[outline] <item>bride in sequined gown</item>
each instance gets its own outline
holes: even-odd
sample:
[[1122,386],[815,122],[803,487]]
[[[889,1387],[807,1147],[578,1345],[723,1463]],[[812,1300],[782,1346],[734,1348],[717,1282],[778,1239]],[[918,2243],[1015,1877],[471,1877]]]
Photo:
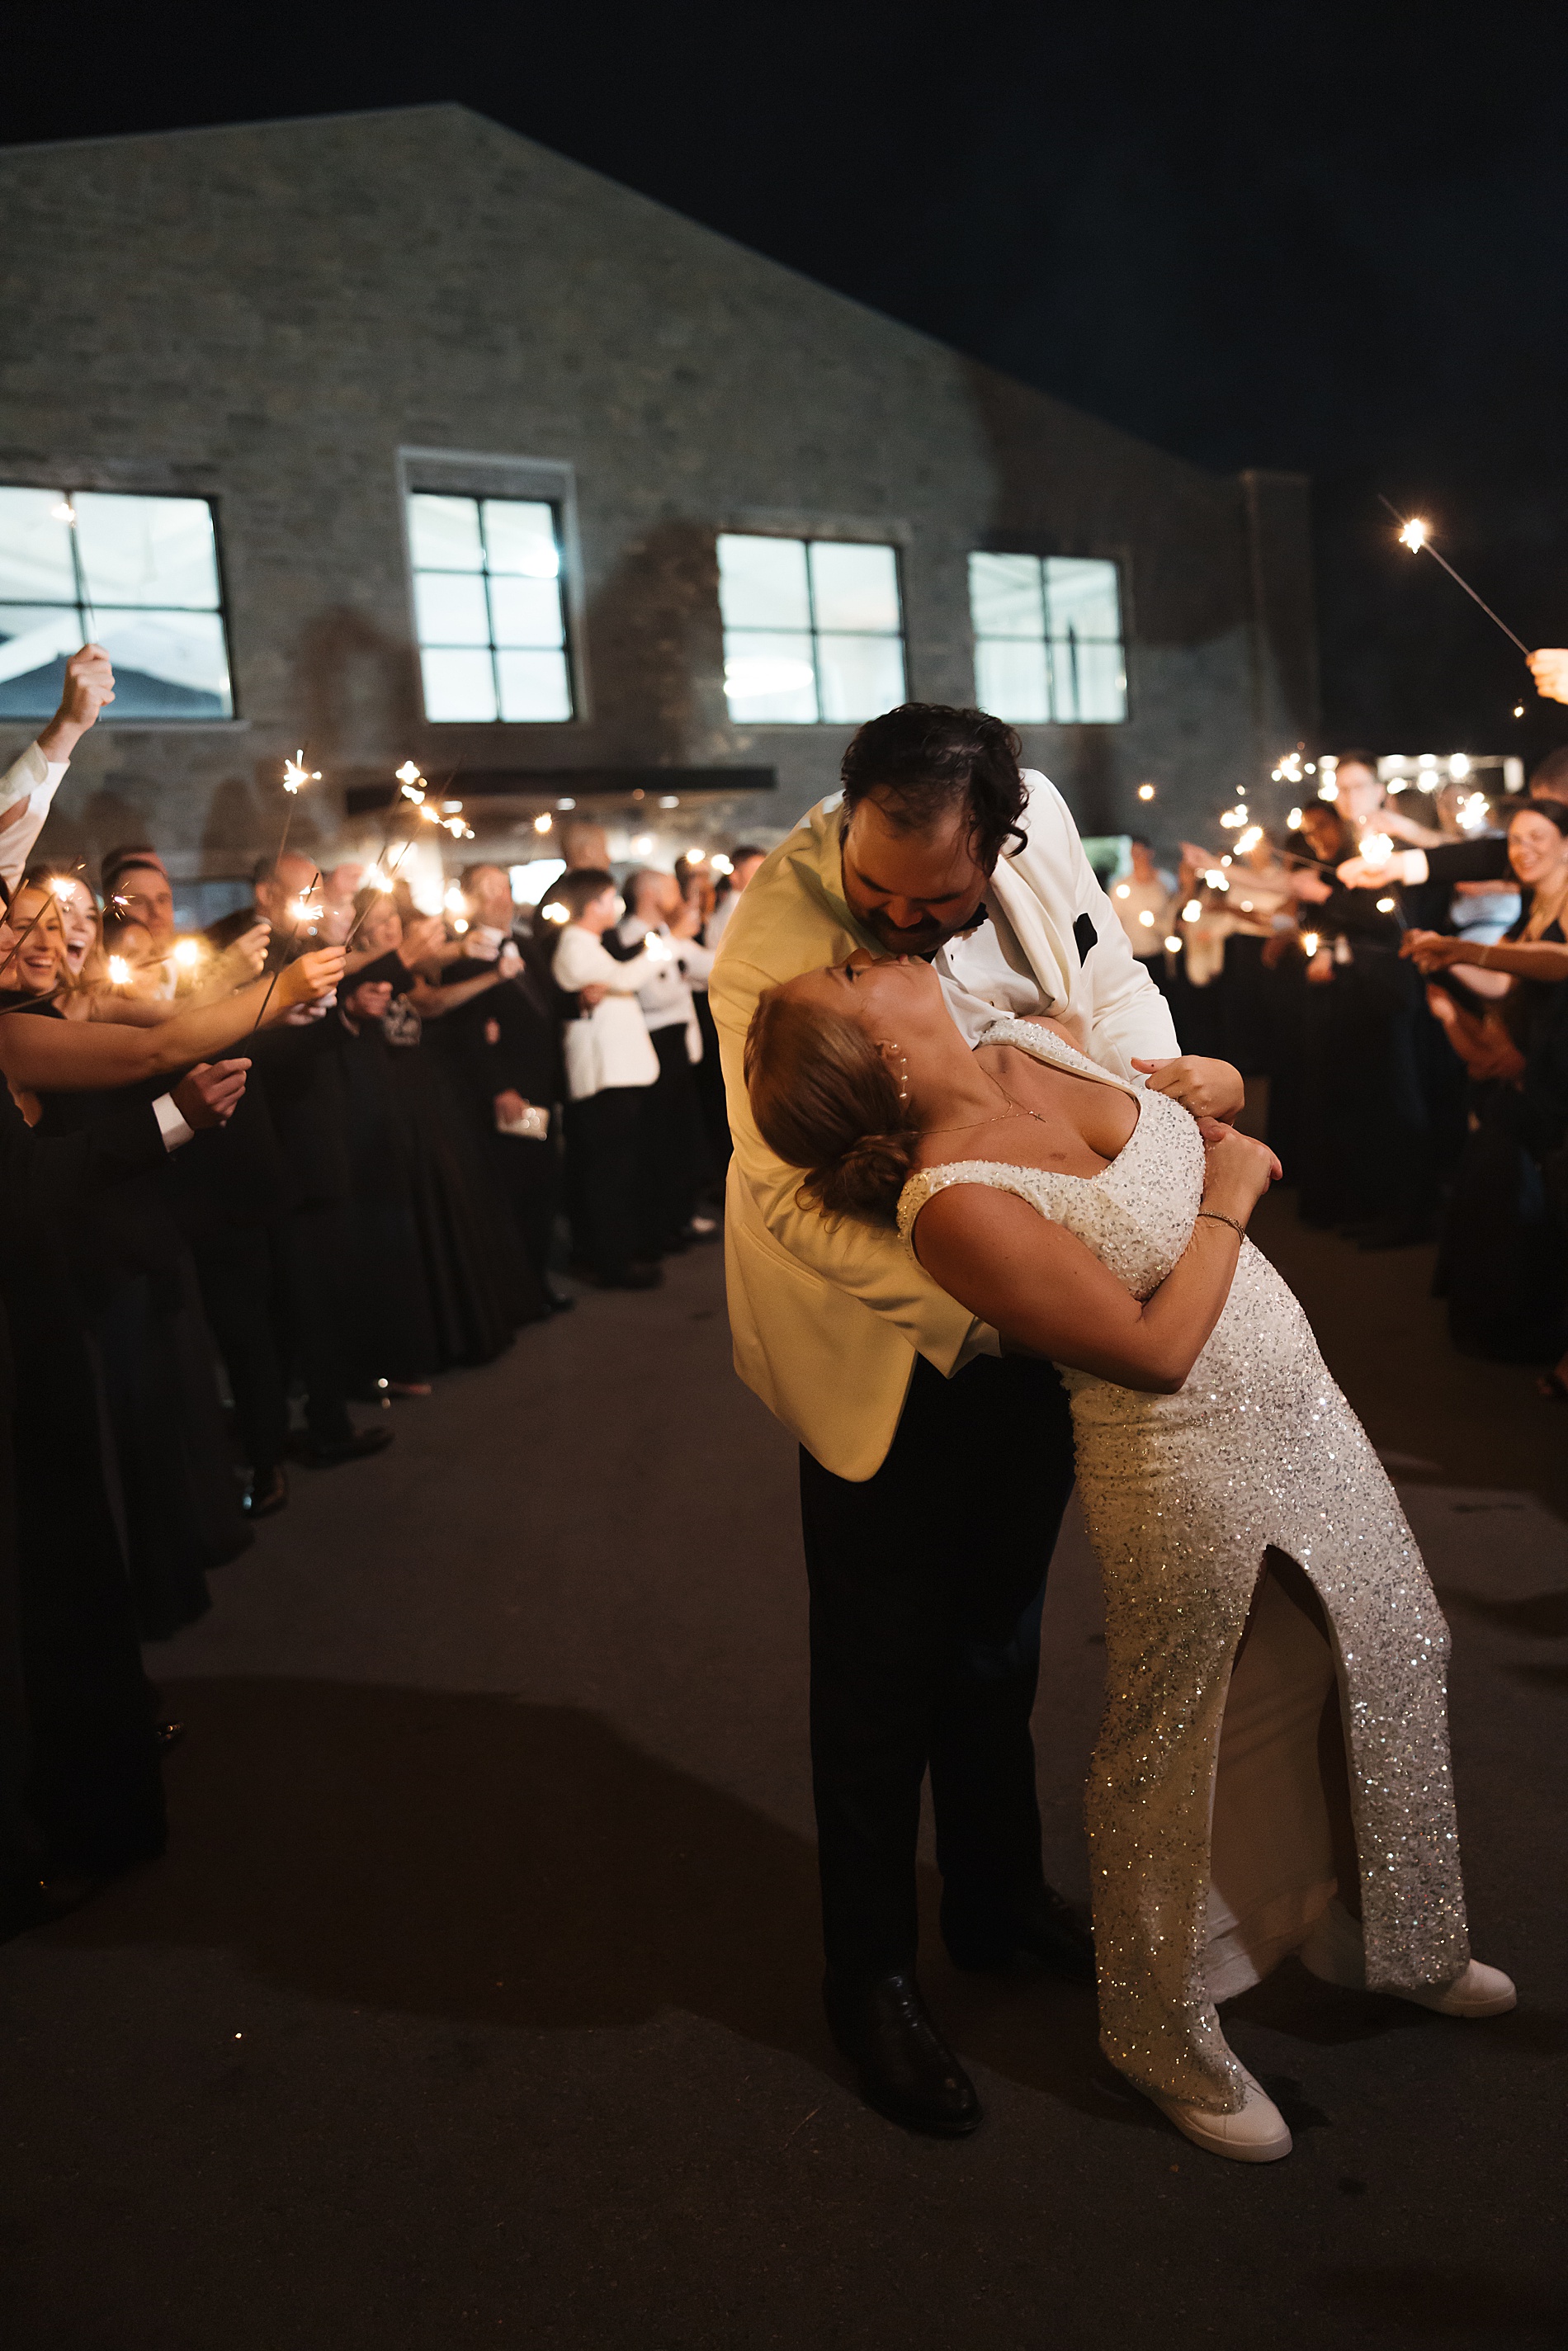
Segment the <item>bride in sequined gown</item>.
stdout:
[[[1449,1766],[1445,1679],[1448,1632],[1393,1489],[1354,1415],[1329,1375],[1300,1304],[1240,1228],[1270,1175],[1264,1147],[1198,1124],[1173,1100],[1094,1064],[1054,1022],[998,1020],[968,1056],[924,966],[904,962],[809,974],[764,999],[752,1032],[751,1097],[829,1212],[895,1215],[899,1234],[936,1279],[986,1320],[1056,1357],[1071,1397],[1080,1492],[1105,1587],[1107,1694],[1087,1797],[1103,2048],[1118,2068],[1200,2146],[1253,2162],[1290,2152],[1285,2123],[1228,2045],[1215,2008],[1295,1949],[1327,1980],[1385,1990],[1457,2015],[1494,2014],[1514,2003],[1512,1985],[1469,1957]],[[850,1029],[875,1049],[877,1071],[851,1067]]]

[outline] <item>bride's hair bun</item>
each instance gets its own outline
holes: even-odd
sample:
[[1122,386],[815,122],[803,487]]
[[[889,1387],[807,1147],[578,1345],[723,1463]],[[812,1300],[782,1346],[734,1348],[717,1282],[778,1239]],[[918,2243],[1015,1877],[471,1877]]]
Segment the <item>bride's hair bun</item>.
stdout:
[[858,1026],[843,1015],[802,1004],[773,987],[760,997],[747,1036],[744,1066],[752,1113],[764,1140],[785,1162],[807,1170],[800,1190],[807,1199],[831,1217],[848,1216],[888,1227],[894,1222],[899,1196],[913,1168],[918,1136],[884,1059]]

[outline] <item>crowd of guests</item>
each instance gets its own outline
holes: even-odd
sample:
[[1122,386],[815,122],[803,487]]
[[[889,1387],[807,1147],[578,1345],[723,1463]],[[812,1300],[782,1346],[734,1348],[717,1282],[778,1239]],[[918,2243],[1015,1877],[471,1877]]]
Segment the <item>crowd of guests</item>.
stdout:
[[1220,1056],[1269,1081],[1268,1138],[1281,1160],[1302,1220],[1375,1250],[1437,1238],[1437,1282],[1456,1345],[1469,1353],[1536,1365],[1543,1392],[1568,1401],[1568,748],[1547,755],[1521,796],[1486,802],[1467,779],[1451,780],[1432,795],[1386,787],[1369,755],[1350,751],[1324,766],[1328,796],[1312,799],[1276,841],[1260,825],[1238,822],[1222,848],[1184,842],[1176,870],[1161,869],[1148,841],[1134,841],[1128,869],[1112,879],[1110,896],[1138,956],[1169,999],[1184,1050]]
[[32,853],[73,747],[113,693],[108,659],[89,647],[70,662],[60,713],[0,781],[0,1122],[10,1179],[0,1277],[12,1361],[0,1421],[0,1931],[57,1912],[164,1843],[160,1752],[178,1736],[142,1667],[141,1645],[190,1625],[209,1606],[208,1575],[250,1545],[255,1522],[287,1508],[291,1473],[330,1470],[381,1452],[443,1371],[496,1359],[525,1326],[571,1308],[565,1276],[604,1288],[653,1288],[668,1256],[716,1238],[728,1134],[705,983],[725,920],[762,852],[614,880],[592,828],[577,827],[577,862],[532,912],[516,908],[507,870],[483,862],[465,870],[439,915],[420,911],[390,858],[321,872],[310,855],[285,850],[256,866],[249,904],[204,931],[180,931],[170,870],[153,841],[120,845],[91,873]]

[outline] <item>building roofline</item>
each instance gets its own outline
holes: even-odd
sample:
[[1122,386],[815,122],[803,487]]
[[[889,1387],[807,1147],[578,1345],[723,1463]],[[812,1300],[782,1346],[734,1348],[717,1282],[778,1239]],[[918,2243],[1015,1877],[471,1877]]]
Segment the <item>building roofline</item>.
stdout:
[[468,114],[507,136],[525,137],[506,124],[459,99],[441,99],[373,108],[337,110],[283,117],[247,118],[201,124],[174,125],[67,139],[0,142],[0,155],[65,152],[84,147],[231,134],[235,132],[358,122],[449,111]]
[[0,143],[0,157],[65,153],[87,148],[241,134],[253,131],[397,121],[439,114],[462,115],[507,139],[533,148],[565,167],[609,183],[634,201],[799,281],[830,300],[845,305],[1099,431],[1183,471],[1210,489],[1240,477],[1233,472],[1216,472],[947,341],[943,337],[813,276],[796,264],[787,262],[593,164],[587,163],[459,99],[444,99],[394,105],[107,133],[78,139]]

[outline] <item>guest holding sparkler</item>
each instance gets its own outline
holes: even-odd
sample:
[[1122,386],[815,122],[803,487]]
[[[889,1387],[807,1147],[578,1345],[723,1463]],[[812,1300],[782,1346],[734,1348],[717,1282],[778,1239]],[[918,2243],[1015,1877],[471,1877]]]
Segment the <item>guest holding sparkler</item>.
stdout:
[[626,912],[610,938],[612,953],[630,958],[643,951],[651,936],[660,941],[666,956],[639,990],[638,1002],[659,1063],[659,1075],[644,1101],[651,1214],[661,1253],[669,1255],[717,1237],[716,1218],[699,1212],[698,1196],[713,1182],[696,1075],[705,1050],[693,994],[694,982],[706,982],[715,958],[698,938],[701,907],[685,899],[674,875],[643,868],[630,874],[622,890]]
[[[565,1311],[575,1302],[550,1280],[550,1262],[562,1181],[559,1105],[565,1096],[559,1009],[549,975],[548,951],[557,929],[541,917],[532,954],[503,967],[500,957],[512,935],[513,911],[507,875],[495,863],[469,867],[461,877],[469,930],[459,945],[468,952],[442,971],[442,995],[455,998],[480,974],[493,969],[503,982],[489,994],[454,1004],[434,1036],[446,1072],[503,1197],[543,1303],[550,1312]],[[497,960],[492,966],[481,961],[492,941]]]
[[455,959],[438,976],[449,984],[434,986],[424,956],[443,925],[428,918],[405,926],[390,895],[364,891],[357,903],[361,941],[376,957],[358,977],[389,982],[392,997],[379,1025],[387,1048],[387,1072],[402,1125],[415,1228],[440,1366],[488,1362],[507,1346],[520,1324],[543,1318],[549,1311],[485,1154],[486,1135],[474,1134],[450,1075],[451,1061],[429,1041],[465,1010],[505,998],[522,966],[508,940],[490,964]]
[[558,989],[580,1001],[566,1026],[568,1195],[576,1259],[588,1277],[602,1288],[641,1290],[658,1286],[660,1241],[649,1212],[646,1100],[661,1071],[637,995],[671,956],[662,939],[653,938],[629,960],[617,960],[602,943],[622,912],[619,888],[608,870],[584,869],[562,875],[540,901],[538,917],[551,946],[551,974]]
[[[1557,1365],[1568,1346],[1568,805],[1543,798],[1511,811],[1507,853],[1525,904],[1502,944],[1479,946],[1423,931],[1406,939],[1406,956],[1428,978],[1428,1001],[1469,1077],[1469,1126],[1448,1207],[1437,1273],[1438,1293],[1447,1297],[1451,1334],[1461,1350],[1500,1359]],[[1549,1393],[1560,1391],[1561,1373],[1544,1374]]]
[[108,654],[99,646],[89,643],[67,662],[62,697],[55,716],[0,778],[0,883],[13,889],[27,862],[69,762],[81,737],[95,724],[101,709],[114,699],[112,669]]

